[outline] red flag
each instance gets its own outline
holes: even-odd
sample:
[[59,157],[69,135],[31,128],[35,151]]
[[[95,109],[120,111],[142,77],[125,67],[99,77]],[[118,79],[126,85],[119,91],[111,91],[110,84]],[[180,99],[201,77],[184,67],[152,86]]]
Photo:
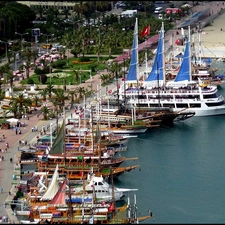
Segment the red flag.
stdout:
[[149,25],[143,29],[141,33],[141,36],[144,37],[145,37],[145,36],[150,34],[150,25]]

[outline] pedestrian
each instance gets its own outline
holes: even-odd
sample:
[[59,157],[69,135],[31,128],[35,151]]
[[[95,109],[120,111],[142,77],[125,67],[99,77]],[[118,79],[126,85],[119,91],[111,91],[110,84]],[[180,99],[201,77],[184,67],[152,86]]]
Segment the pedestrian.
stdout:
[[3,139],[5,139],[5,135],[3,133],[2,137],[3,135]]
[[0,191],[0,193],[3,193],[3,188],[1,186]]
[[3,162],[4,159],[4,156],[1,157]]
[[11,195],[11,192],[9,190],[9,195]]
[[9,145],[7,141],[6,146],[8,149],[9,147]]
[[17,136],[18,131],[17,128],[15,131],[15,132]]
[[12,157],[11,159],[10,157],[10,163],[14,162],[13,161]]

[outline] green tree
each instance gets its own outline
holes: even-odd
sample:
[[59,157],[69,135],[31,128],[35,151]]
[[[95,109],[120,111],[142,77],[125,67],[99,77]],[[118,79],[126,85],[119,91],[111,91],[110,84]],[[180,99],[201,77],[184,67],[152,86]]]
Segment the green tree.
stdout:
[[26,112],[30,111],[30,107],[32,106],[32,101],[31,99],[26,97],[26,96],[23,95],[25,94],[18,94],[18,96],[14,97],[12,97],[11,101],[10,99],[9,105],[13,105],[12,106],[16,105],[18,110],[18,113],[17,114],[20,119],[24,113],[25,116]]
[[48,114],[49,116],[50,111],[47,106],[43,106],[41,109],[42,114],[43,113],[44,120],[47,120],[48,118]]

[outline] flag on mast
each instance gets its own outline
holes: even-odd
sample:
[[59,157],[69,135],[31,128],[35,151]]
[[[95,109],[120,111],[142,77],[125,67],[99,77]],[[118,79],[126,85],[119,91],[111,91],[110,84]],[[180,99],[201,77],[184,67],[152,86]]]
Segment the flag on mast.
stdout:
[[146,26],[141,32],[141,36],[144,37],[150,34],[150,25]]

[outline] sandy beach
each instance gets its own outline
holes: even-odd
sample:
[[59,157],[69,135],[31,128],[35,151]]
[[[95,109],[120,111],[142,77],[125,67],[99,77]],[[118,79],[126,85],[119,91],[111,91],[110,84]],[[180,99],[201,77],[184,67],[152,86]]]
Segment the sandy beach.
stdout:
[[[225,13],[221,13],[217,18],[213,20],[210,24],[203,28],[201,34],[200,32],[200,37],[201,47],[202,57],[212,57],[217,58],[224,57],[225,55]],[[194,11],[200,11],[205,9],[210,8],[210,12],[213,16],[213,14],[217,14],[220,10],[225,8],[225,6],[224,2],[220,1],[211,2],[203,3],[201,5],[197,6],[195,6]],[[196,34],[196,44],[199,40]]]
[[[1,194],[0,211],[0,217],[8,214],[10,220],[19,223],[16,218],[13,214],[9,206],[5,207],[4,203],[7,201],[12,200],[13,196],[16,192],[16,185],[12,185],[12,175],[15,171],[14,172],[14,167],[18,160],[17,156],[18,152],[18,141],[21,139],[31,140],[35,138],[35,134],[29,132],[33,126],[38,125],[40,128],[45,122],[39,120],[34,114],[27,123],[26,129],[20,137],[16,135],[13,130],[2,130],[1,135],[4,133],[7,137],[7,142],[9,142],[10,146],[7,152],[4,153],[5,159],[0,164],[0,186],[5,190]],[[208,57],[212,57],[216,54],[217,57],[223,57],[225,54],[225,12],[215,19],[212,24],[202,29],[201,38],[202,45],[203,49],[203,56]],[[210,8],[212,14],[214,13],[218,13],[218,9],[225,8],[225,5],[221,4],[224,2],[218,2],[219,6],[216,2],[207,2],[207,3],[196,6],[193,9],[194,12],[201,11],[205,9]],[[97,90],[99,83],[99,79],[102,74],[106,73],[106,71],[102,71],[93,78],[92,82],[93,90]],[[86,83],[80,85],[84,87],[90,86],[91,82],[89,79]],[[14,160],[14,163],[8,163],[12,156]],[[0,147],[5,148],[5,140]],[[113,84],[107,88],[112,89],[115,85]],[[13,195],[8,195],[10,190]],[[106,93],[106,88],[103,89]],[[191,0],[189,4],[192,4]],[[223,31],[220,31],[222,27]],[[68,112],[70,116],[71,112]]]

